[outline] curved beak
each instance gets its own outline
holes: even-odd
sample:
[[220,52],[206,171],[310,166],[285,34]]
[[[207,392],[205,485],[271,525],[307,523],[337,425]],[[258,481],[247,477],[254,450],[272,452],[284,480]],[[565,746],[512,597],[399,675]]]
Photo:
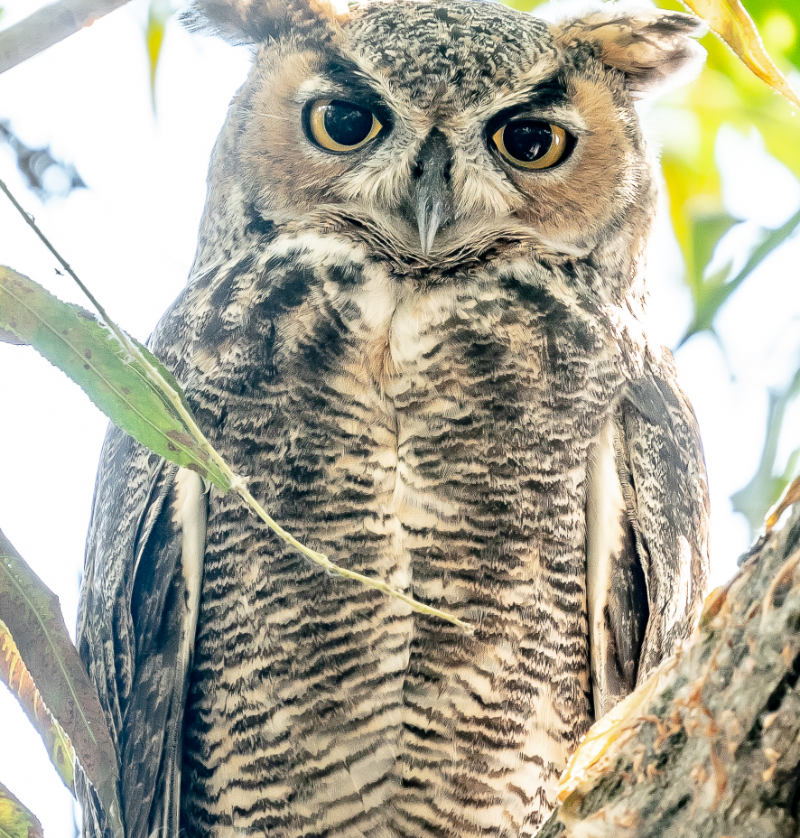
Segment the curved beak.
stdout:
[[444,135],[435,127],[422,144],[417,157],[414,176],[416,180],[413,189],[413,202],[419,233],[421,247],[424,255],[429,255],[437,233],[441,226],[449,221],[450,207],[449,181],[452,158],[450,148]]

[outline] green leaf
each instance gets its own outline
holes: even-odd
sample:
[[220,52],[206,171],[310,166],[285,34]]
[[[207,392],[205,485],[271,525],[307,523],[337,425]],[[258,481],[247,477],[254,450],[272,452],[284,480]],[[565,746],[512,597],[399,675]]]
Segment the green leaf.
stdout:
[[74,764],[75,754],[68,736],[44,703],[40,692],[36,686],[13,638],[10,631],[4,622],[0,619],[0,680],[6,684],[43,740],[49,757],[61,778],[69,790],[74,792]]
[[758,467],[753,477],[746,486],[731,497],[734,509],[746,517],[754,534],[759,530],[769,509],[777,502],[785,489],[795,476],[800,460],[800,449],[793,453],[783,474],[779,476],[774,476],[774,471],[778,445],[786,411],[790,404],[800,396],[800,368],[789,385],[782,393],[770,393],[766,438]]
[[61,302],[39,285],[10,269],[0,267],[0,327],[32,346],[79,385],[99,408],[117,425],[145,446],[169,460],[196,472],[225,492],[232,488],[229,480],[181,418],[166,394],[152,380],[151,370],[156,370],[190,415],[189,406],[173,377],[145,347],[133,341],[144,359],[134,358],[113,333],[92,314],[77,306]]
[[103,412],[118,426],[151,450],[180,465],[197,472],[225,492],[233,489],[274,532],[308,558],[332,572],[402,600],[416,611],[437,616],[472,632],[472,627],[450,614],[420,603],[382,581],[339,567],[324,555],[310,549],[277,524],[249,491],[244,480],[234,474],[204,438],[176,381],[151,353],[111,324],[107,327],[83,309],[59,301],[40,286],[8,268],[0,268],[0,327],[29,343],[82,387]]
[[691,227],[691,250],[692,262],[690,266],[688,280],[696,302],[701,297],[706,269],[711,261],[715,248],[725,233],[740,221],[723,210],[711,213],[697,214],[693,219]]
[[0,838],[43,838],[42,828],[38,819],[4,786],[0,783]]
[[35,574],[0,531],[0,617],[10,633],[26,666],[47,707],[69,737],[85,774],[94,787],[111,826],[116,834],[122,835],[121,813],[117,790],[119,776],[117,757],[96,692],[71,641],[64,622],[58,599]]
[[693,335],[699,332],[712,329],[713,322],[719,312],[730,297],[749,277],[756,268],[777,248],[782,244],[800,228],[800,210],[782,226],[774,230],[762,230],[761,240],[752,250],[743,268],[731,280],[725,281],[718,275],[705,280],[697,289],[695,296],[696,306],[694,317],[679,345],[683,344]]

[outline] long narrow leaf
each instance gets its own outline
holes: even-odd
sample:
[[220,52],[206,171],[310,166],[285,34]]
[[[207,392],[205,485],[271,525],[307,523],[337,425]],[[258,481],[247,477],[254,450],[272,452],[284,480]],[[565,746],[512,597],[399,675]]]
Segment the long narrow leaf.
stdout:
[[38,819],[4,786],[0,783],[0,838],[43,838],[42,828]]
[[95,689],[89,680],[65,626],[58,599],[35,574],[0,531],[0,617],[7,627],[47,707],[70,738],[82,768],[97,792],[113,831],[121,836],[121,812],[117,793],[118,775],[117,757]]
[[194,470],[224,491],[232,487],[227,477],[193,436],[164,394],[151,385],[145,363],[150,362],[176,394],[182,393],[171,375],[145,347],[136,345],[144,357],[144,363],[130,355],[111,331],[91,314],[80,307],[63,303],[37,284],[8,268],[0,267],[0,328],[33,346],[48,360],[67,374],[113,422],[151,450],[184,467]]
[[68,737],[61,726],[46,706],[20,654],[9,629],[4,622],[0,619],[0,681],[5,682],[11,692],[19,702],[24,712],[43,740],[52,763],[69,790],[74,792],[74,751]]
[[755,24],[739,0],[683,0],[684,4],[707,23],[713,31],[725,41],[748,68],[757,76],[800,108],[800,99],[767,53]]

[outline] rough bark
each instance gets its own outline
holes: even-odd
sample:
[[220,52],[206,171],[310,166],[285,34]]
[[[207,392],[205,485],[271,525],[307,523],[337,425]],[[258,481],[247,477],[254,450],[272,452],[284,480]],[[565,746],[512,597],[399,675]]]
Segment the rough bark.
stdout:
[[710,595],[698,630],[677,658],[661,668],[651,683],[628,699],[608,731],[591,731],[585,748],[580,749],[565,781],[574,787],[563,791],[564,801],[540,832],[540,838],[679,838],[762,838],[798,836],[800,790],[800,502],[783,528],[760,539],[740,561],[740,571],[729,584]]

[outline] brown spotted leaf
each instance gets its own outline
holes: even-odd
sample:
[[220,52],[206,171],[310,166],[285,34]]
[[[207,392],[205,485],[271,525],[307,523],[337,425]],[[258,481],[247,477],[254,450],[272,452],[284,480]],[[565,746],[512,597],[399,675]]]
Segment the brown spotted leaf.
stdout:
[[0,530],[0,616],[46,706],[69,737],[82,768],[95,789],[115,834],[122,834],[117,786],[119,773],[116,754],[97,694],[86,673],[65,626],[58,599],[35,574]]
[[74,752],[68,737],[46,706],[23,660],[6,624],[0,619],[0,681],[4,682],[20,704],[24,712],[44,741],[50,759],[63,781],[70,791],[74,791]]
[[4,786],[0,783],[0,837],[5,838],[43,838],[42,828],[38,819]]

